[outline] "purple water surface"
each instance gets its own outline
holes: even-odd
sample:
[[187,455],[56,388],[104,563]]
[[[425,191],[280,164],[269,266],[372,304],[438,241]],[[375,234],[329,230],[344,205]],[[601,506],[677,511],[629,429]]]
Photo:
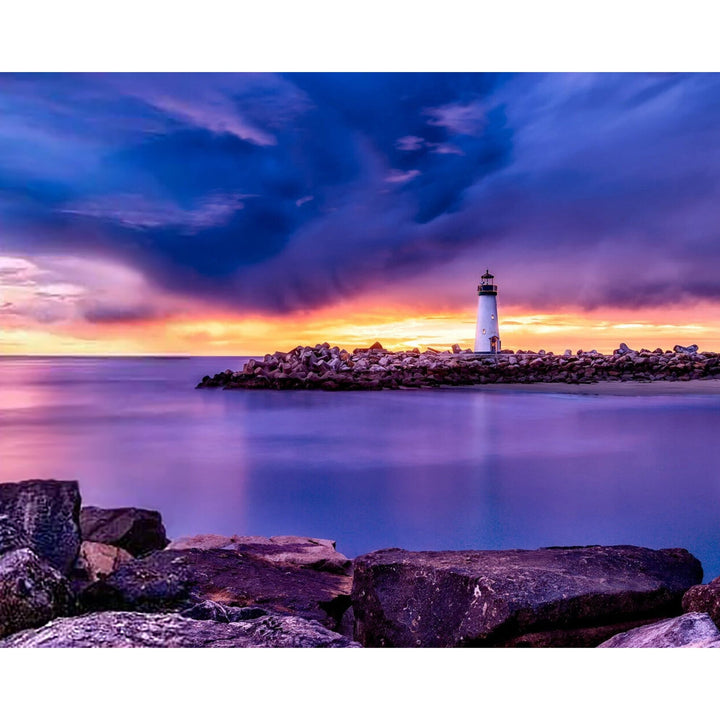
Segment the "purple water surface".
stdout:
[[549,545],[634,544],[652,547],[686,547],[702,560],[708,579],[720,574],[720,396],[595,397],[552,394],[484,393],[482,389],[364,393],[193,390],[202,375],[240,366],[239,358],[158,359],[140,358],[4,358],[0,360],[0,482],[37,478],[78,479],[85,504],[159,508],[171,537],[204,532],[266,535],[295,534],[336,538],[339,550],[350,556],[385,547],[416,549],[531,548]]

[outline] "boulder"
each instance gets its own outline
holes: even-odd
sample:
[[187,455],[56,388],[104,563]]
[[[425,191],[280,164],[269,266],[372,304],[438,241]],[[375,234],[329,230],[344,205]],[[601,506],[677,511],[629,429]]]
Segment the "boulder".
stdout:
[[74,574],[83,578],[90,582],[94,582],[109,575],[116,570],[124,563],[133,559],[132,555],[121,548],[110,545],[88,541],[82,541],[80,551]]
[[720,647],[720,632],[707,613],[690,613],[652,624],[639,627],[617,635],[602,643],[599,647],[608,648],[661,648],[684,647]]
[[182,609],[207,600],[238,607],[253,605],[317,620],[334,630],[349,606],[352,581],[349,576],[297,567],[283,566],[231,550],[215,549],[164,550],[126,563],[106,578],[91,585],[81,593],[81,607],[86,610],[136,610],[148,612]]
[[170,543],[164,550],[211,549],[221,549],[230,550],[275,564],[306,568],[340,574],[350,575],[352,562],[335,549],[335,541],[323,539],[293,536],[276,536],[272,537],[250,536],[224,536],[208,534],[181,538]]
[[479,646],[593,646],[628,628],[680,613],[681,595],[703,575],[700,562],[683,549],[654,550],[630,546],[591,546],[532,550],[417,552],[394,549],[375,552],[355,558],[352,602],[355,618],[355,639],[365,646],[424,647]]
[[22,536],[22,542],[27,544],[38,556],[63,573],[68,573],[74,566],[80,546],[79,515],[81,501],[77,481],[29,480],[24,482],[0,484],[0,514],[7,516],[8,520]]
[[298,648],[333,647],[360,647],[348,639],[329,630],[316,622],[297,617],[275,614],[267,614],[256,618],[231,622],[192,619],[178,614],[151,614],[132,612],[99,612],[76,617],[58,619],[36,630],[20,632],[0,641],[0,648],[99,648],[127,647],[132,648],[154,647],[171,648],[234,647],[247,648],[270,647]]
[[686,613],[694,612],[707,613],[715,623],[720,624],[720,578],[717,578],[707,584],[693,586],[686,592],[682,600],[682,608]]
[[104,509],[90,506],[80,509],[80,523],[82,539],[119,547],[136,556],[162,549],[169,543],[160,513],[153,510],[129,508]]
[[23,629],[37,627],[60,615],[69,613],[72,609],[72,597],[67,579],[48,563],[41,559],[30,548],[23,548],[0,555],[0,638]]

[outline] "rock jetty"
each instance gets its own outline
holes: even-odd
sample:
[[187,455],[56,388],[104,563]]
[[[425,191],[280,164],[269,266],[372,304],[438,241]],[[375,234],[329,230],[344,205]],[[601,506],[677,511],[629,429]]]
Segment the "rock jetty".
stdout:
[[633,350],[623,343],[610,355],[580,350],[559,355],[544,351],[504,350],[496,355],[481,355],[455,345],[452,351],[420,350],[393,352],[384,349],[380,343],[350,352],[326,343],[265,355],[263,359],[249,359],[239,371],[227,370],[212,377],[204,376],[197,388],[256,389],[380,390],[509,383],[563,383],[588,384],[603,381],[683,381],[705,378],[720,378],[720,353],[700,352],[696,344],[686,347],[677,345],[671,350]]
[[684,549],[655,550],[632,546],[555,547],[536,550],[412,552],[398,549],[380,550],[351,560],[338,552],[332,540],[292,536],[273,537],[202,535],[168,541],[159,512],[133,508],[81,508],[77,482],[37,481],[0,485],[0,647],[460,647],[720,647],[716,596],[719,579],[703,586],[701,563]]

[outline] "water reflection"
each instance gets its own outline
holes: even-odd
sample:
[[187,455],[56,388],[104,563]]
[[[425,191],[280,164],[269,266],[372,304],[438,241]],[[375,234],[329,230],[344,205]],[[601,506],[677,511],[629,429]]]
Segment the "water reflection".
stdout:
[[502,548],[565,544],[628,543],[658,547],[685,546],[702,559],[708,576],[720,575],[720,456],[715,446],[720,429],[720,404],[717,397],[602,398],[552,395],[484,394],[480,391],[343,393],[193,391],[200,376],[240,364],[227,358],[159,359],[6,359],[0,360],[0,482],[37,477],[78,478],[87,504],[151,506],[162,510],[171,536],[203,532],[258,534],[306,534],[336,538],[340,549],[350,555],[381,547],[434,548]]

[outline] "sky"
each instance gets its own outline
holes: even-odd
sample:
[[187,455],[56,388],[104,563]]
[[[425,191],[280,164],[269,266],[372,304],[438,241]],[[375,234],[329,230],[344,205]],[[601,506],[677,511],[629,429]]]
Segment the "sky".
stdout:
[[612,349],[622,342],[652,348],[694,343],[720,351],[720,76],[715,74],[234,74],[0,74],[0,354],[262,354],[325,341],[352,349],[379,340],[391,348],[472,346],[479,276],[488,268],[496,275],[502,346],[514,349]]

